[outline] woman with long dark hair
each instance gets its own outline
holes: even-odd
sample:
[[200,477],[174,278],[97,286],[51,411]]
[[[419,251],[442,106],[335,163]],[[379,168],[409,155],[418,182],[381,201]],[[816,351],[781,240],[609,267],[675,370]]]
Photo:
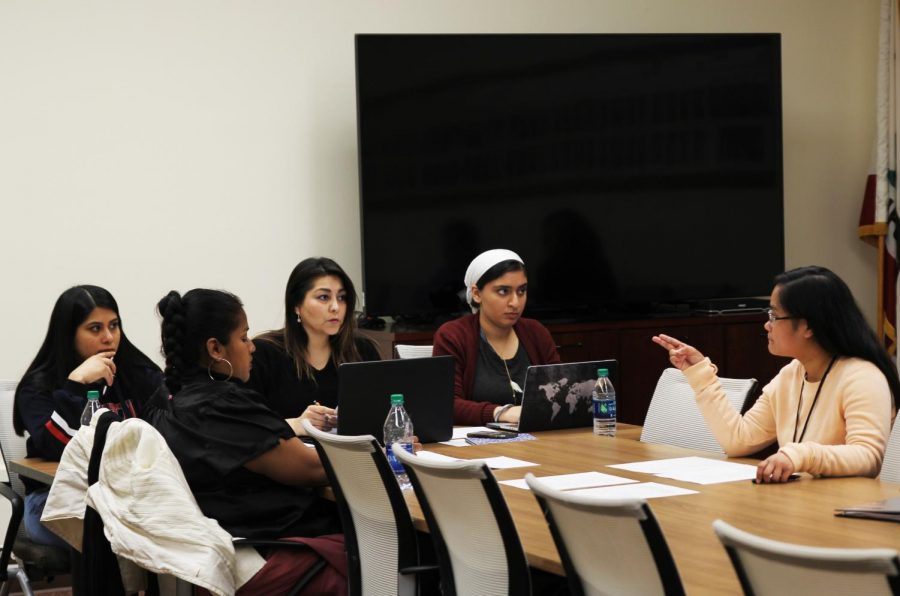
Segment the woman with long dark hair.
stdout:
[[306,417],[318,428],[328,431],[336,424],[337,390],[337,368],[341,363],[378,360],[379,356],[373,343],[358,333],[354,314],[357,298],[352,280],[334,260],[322,257],[304,259],[292,270],[287,283],[284,300],[284,325],[281,329],[265,332],[253,340],[257,350],[254,369],[248,385],[261,395],[263,403],[286,419],[297,434],[303,434],[301,420]]
[[[234,536],[260,539],[321,537],[305,541],[333,565],[317,575],[317,585],[308,589],[316,593],[346,593],[346,574],[343,538],[334,504],[320,497],[317,488],[326,484],[326,476],[315,450],[305,447],[282,417],[258,402],[258,396],[244,385],[250,376],[255,346],[248,336],[248,320],[238,297],[219,290],[194,289],[183,295],[173,290],[158,302],[161,325],[162,348],[166,359],[165,379],[171,398],[153,414],[152,421],[175,455],[202,512]],[[238,593],[287,593],[288,587],[317,561],[317,557],[306,551],[275,549],[268,553],[266,565]]]
[[[66,445],[80,426],[80,418],[86,404],[88,390],[99,391],[101,404],[124,418],[141,416],[150,397],[162,383],[162,374],[158,366],[132,344],[123,331],[117,303],[108,290],[92,285],[79,285],[68,289],[59,296],[53,308],[45,338],[37,354],[27,369],[15,392],[13,418],[15,431],[21,436],[28,430],[26,446],[28,456],[58,461]],[[63,545],[61,541],[41,525],[39,519],[45,503],[49,487],[23,477],[26,490],[25,528],[35,541],[46,544]]]
[[758,464],[757,482],[786,482],[794,472],[805,472],[819,476],[878,476],[900,393],[900,379],[895,365],[868,326],[846,283],[827,268],[811,266],[794,269],[776,276],[766,327],[769,351],[775,355],[795,358],[767,385],[754,406],[742,416],[729,405],[716,375],[716,367],[695,348],[663,334],[652,339],[668,351],[672,365],[682,370],[696,393],[698,406],[721,446],[731,457],[752,454],[777,440],[779,451]]
[[454,423],[461,425],[480,425],[490,421],[515,423],[519,421],[525,376],[528,366],[557,363],[560,359],[549,331],[537,321],[521,317],[527,301],[527,277],[523,260],[513,250],[493,249],[480,254],[470,264],[465,275],[466,298],[473,314],[443,324],[434,335],[433,355],[453,355],[456,361],[454,395]]

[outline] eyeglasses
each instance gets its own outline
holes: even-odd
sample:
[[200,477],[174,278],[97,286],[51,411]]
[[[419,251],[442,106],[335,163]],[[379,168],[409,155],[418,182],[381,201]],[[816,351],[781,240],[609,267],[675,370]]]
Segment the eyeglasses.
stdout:
[[792,319],[796,317],[790,316],[776,316],[772,308],[765,310],[768,317],[769,323],[773,323],[779,320]]

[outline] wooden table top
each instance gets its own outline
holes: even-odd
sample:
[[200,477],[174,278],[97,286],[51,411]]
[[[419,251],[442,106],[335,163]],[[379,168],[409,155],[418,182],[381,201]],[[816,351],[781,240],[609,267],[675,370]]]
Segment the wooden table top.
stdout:
[[43,483],[48,485],[52,484],[58,465],[57,461],[49,461],[39,458],[26,458],[18,460],[9,460],[9,466],[10,470],[20,475]]
[[[528,472],[541,476],[594,470],[647,482],[651,481],[696,490],[698,494],[651,499],[650,506],[657,518],[671,550],[688,595],[741,594],[740,586],[725,552],[712,530],[712,521],[720,518],[737,527],[768,538],[806,545],[855,548],[884,547],[900,550],[900,527],[889,522],[834,517],[834,508],[900,496],[900,486],[866,478],[840,478],[816,479],[806,476],[797,481],[779,485],[755,485],[747,481],[700,485],[605,467],[612,464],[695,455],[718,457],[711,453],[639,442],[641,427],[620,424],[617,438],[595,437],[589,428],[537,433],[538,440],[459,448],[436,444],[426,445],[426,449],[447,455],[469,459],[502,455],[539,463],[538,467],[521,468],[493,471],[498,480],[522,478]],[[559,558],[543,517],[530,491],[501,485],[531,565],[556,574],[563,574]],[[10,461],[10,470],[50,485],[58,463],[32,458]],[[417,529],[428,530],[412,490],[406,492],[407,499]],[[730,461],[756,463],[749,459],[735,459]]]
[[[504,455],[542,464],[534,467],[493,471],[498,480],[521,478],[528,472],[541,476],[594,470],[647,482],[656,482],[696,490],[698,494],[650,499],[649,504],[657,518],[671,550],[688,594],[742,594],[740,586],[726,553],[712,530],[712,522],[718,517],[737,527],[768,538],[801,544],[832,547],[888,547],[900,550],[900,529],[894,523],[834,517],[833,510],[837,507],[900,496],[900,486],[866,478],[814,479],[805,475],[799,481],[776,485],[756,485],[747,481],[700,485],[605,467],[612,464],[695,455],[717,457],[711,453],[639,442],[640,427],[621,425],[617,438],[597,437],[588,428],[535,434],[538,440],[485,446],[456,448],[442,445],[426,445],[426,449],[452,456],[469,459]],[[558,554],[536,501],[530,491],[501,485],[531,565],[556,574],[563,574]],[[408,501],[417,527],[425,529],[423,516],[413,495],[408,495]],[[732,459],[738,462],[756,464],[754,459]]]

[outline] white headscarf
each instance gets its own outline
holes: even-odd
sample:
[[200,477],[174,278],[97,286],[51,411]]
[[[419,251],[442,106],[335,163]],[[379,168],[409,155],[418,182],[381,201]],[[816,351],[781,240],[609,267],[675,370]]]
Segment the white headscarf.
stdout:
[[[516,261],[524,265],[524,261],[515,252],[505,249],[491,249],[480,254],[471,262],[466,271],[464,281],[466,288],[466,303],[471,306],[472,302],[472,288],[489,269],[502,262],[511,260]],[[472,313],[477,312],[477,308],[471,307]]]

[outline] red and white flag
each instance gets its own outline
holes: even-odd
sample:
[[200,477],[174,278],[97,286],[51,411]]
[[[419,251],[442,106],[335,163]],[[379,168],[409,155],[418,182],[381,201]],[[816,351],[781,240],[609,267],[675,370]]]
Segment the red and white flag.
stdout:
[[859,236],[879,247],[879,287],[880,293],[878,318],[877,322],[884,344],[892,355],[897,353],[897,305],[898,283],[897,247],[898,215],[897,211],[898,131],[898,86],[900,79],[898,71],[897,46],[900,28],[898,17],[898,0],[882,0],[879,39],[877,98],[877,126],[872,165],[868,176],[859,226]]

